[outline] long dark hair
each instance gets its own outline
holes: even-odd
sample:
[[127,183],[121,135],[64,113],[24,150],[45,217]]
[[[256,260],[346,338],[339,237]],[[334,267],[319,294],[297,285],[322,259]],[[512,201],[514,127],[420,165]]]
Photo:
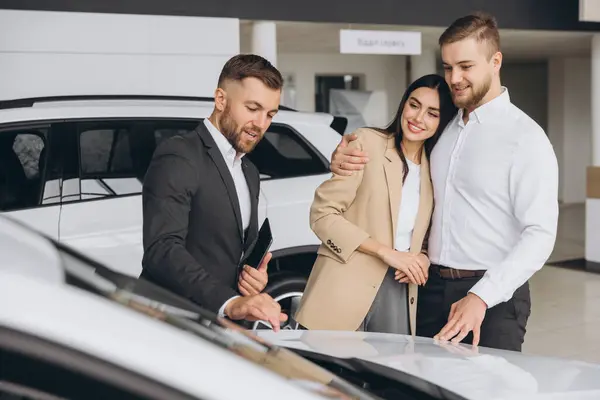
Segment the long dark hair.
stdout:
[[395,144],[404,166],[403,182],[408,174],[408,165],[401,147],[403,136],[401,124],[403,111],[406,103],[410,95],[418,88],[425,87],[437,90],[439,97],[440,104],[439,125],[434,135],[424,142],[425,152],[428,160],[432,151],[440,136],[448,124],[455,116],[458,110],[453,102],[450,89],[444,78],[436,74],[430,74],[419,78],[412,83],[406,90],[400,102],[396,116],[390,124],[386,128],[378,130],[395,136]]

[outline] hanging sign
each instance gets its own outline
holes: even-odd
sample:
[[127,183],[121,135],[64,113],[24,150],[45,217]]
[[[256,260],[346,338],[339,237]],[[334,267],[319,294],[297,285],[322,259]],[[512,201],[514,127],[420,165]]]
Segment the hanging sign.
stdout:
[[340,30],[340,52],[347,54],[380,54],[403,55],[417,55],[421,54],[421,32],[403,31],[388,31],[366,30]]

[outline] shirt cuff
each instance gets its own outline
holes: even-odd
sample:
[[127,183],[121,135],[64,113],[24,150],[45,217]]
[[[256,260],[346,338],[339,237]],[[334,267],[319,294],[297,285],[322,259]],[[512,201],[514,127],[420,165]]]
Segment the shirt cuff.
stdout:
[[230,298],[221,306],[221,307],[218,312],[218,316],[224,318],[225,316],[225,311],[226,307],[230,301],[236,298],[241,297],[239,296],[235,296]]
[[493,307],[498,304],[502,302],[501,297],[497,290],[492,283],[485,275],[481,280],[474,285],[469,292],[474,294],[478,296],[482,300],[486,303],[488,309]]

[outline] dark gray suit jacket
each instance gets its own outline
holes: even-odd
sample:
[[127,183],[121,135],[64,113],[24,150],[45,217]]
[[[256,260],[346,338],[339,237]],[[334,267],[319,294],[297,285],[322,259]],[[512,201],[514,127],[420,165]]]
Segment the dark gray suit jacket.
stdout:
[[226,300],[237,294],[237,276],[242,254],[249,254],[258,234],[257,216],[260,180],[258,170],[246,157],[242,157],[242,168],[248,184],[251,200],[251,219],[247,232],[243,232],[240,208],[232,176],[219,149],[205,126],[202,122],[195,130],[183,136],[175,136],[164,141],[156,149],[144,180],[143,189],[143,236],[144,252],[142,277],[193,301],[211,311],[217,312]]

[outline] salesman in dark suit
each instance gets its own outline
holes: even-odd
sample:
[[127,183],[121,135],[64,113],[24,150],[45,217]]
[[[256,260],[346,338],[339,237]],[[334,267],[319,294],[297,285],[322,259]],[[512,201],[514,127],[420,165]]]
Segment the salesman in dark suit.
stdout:
[[258,223],[257,214],[260,182],[258,170],[244,155],[251,151],[262,138],[278,110],[283,82],[280,72],[262,57],[254,55],[238,55],[229,60],[222,70],[215,93],[215,106],[211,116],[190,133],[165,140],[157,147],[144,180],[143,193],[143,233],[144,251],[142,277],[185,297],[210,310],[233,320],[266,320],[278,331],[281,322],[287,319],[277,302],[262,292],[267,282],[267,264],[270,258],[270,253],[257,270],[245,265],[242,273],[238,275],[238,266],[253,247],[258,235]]

